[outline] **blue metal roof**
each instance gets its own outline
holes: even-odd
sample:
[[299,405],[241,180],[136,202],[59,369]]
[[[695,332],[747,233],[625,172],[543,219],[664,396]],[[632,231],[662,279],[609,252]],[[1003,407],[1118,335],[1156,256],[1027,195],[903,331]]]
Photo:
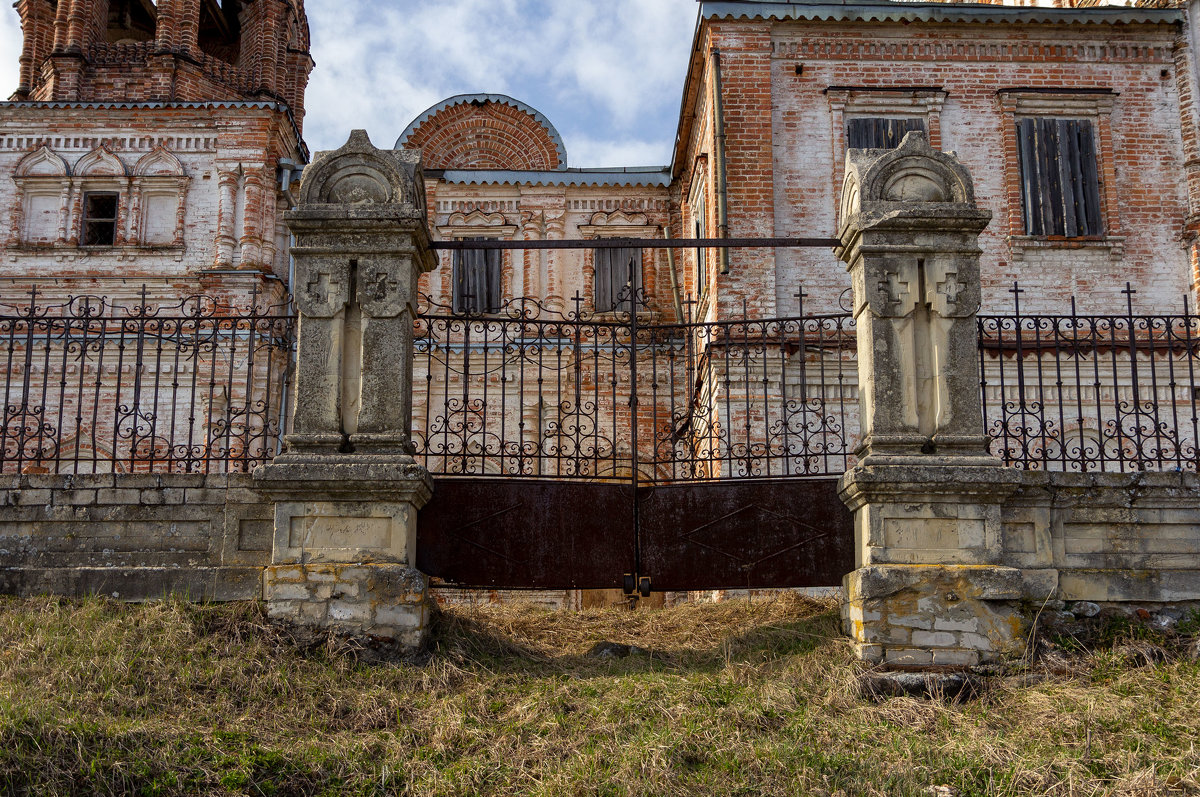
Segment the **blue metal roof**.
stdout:
[[444,100],[427,109],[409,124],[396,141],[394,149],[401,149],[418,127],[438,112],[457,105],[475,102],[479,103],[492,102],[509,105],[534,117],[548,133],[555,145],[562,169],[566,167],[567,155],[564,143],[558,131],[543,114],[525,103],[506,95],[478,93],[457,95]]
[[1055,8],[967,3],[923,2],[892,2],[888,0],[702,0],[701,15],[705,18],[754,18],[788,20],[882,22],[979,22],[1096,24],[1169,23],[1183,21],[1183,12],[1176,8],[1163,9],[1115,6],[1095,6],[1080,8]]

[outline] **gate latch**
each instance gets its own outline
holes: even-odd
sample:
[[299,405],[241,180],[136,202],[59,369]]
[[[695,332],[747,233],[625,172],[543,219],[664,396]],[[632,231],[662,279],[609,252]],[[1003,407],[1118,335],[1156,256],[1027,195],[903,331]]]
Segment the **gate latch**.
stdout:
[[632,596],[635,592],[642,597],[648,598],[651,591],[651,578],[647,576],[641,576],[631,573],[626,573],[623,577],[623,591],[626,596]]

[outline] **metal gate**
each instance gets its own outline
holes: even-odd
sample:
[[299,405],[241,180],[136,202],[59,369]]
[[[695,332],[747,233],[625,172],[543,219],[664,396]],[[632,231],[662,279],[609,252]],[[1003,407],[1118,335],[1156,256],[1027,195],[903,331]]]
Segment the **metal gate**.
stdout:
[[419,458],[435,476],[434,499],[419,515],[417,564],[424,572],[456,586],[539,589],[620,588],[630,591],[837,585],[852,566],[850,515],[836,495],[836,478],[851,462],[851,437],[857,428],[855,348],[851,317],[846,313],[710,322],[650,323],[627,302],[614,313],[586,315],[577,296],[572,309],[561,313],[531,300],[514,300],[486,315],[462,315],[425,299],[416,338],[414,432]]

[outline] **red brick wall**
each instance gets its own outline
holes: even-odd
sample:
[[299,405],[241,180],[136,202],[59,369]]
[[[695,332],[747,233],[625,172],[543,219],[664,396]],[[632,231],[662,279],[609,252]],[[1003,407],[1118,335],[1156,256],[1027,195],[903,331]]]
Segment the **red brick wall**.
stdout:
[[561,165],[555,142],[542,124],[527,112],[504,103],[489,101],[481,105],[465,102],[443,109],[416,127],[406,143],[406,147],[422,149],[425,168],[481,168],[547,170],[557,169]]
[[[719,51],[724,119],[729,237],[770,237],[775,233],[772,147],[772,41],[769,27],[750,25],[729,25],[714,28],[710,47]],[[729,272],[716,280],[715,295],[723,318],[740,313],[744,304],[753,317],[775,316],[776,305],[775,264],[774,252],[769,249],[742,249],[729,252]]]
[[[836,234],[836,208],[843,172],[844,128],[827,90],[832,87],[902,88],[941,87],[946,98],[928,126],[944,150],[956,150],[975,178],[977,201],[995,215],[981,239],[986,308],[1007,310],[1011,283],[1020,280],[1031,309],[1062,310],[1069,295],[1078,294],[1082,310],[1118,310],[1127,279],[1139,290],[1137,300],[1144,308],[1179,307],[1192,282],[1190,249],[1181,241],[1188,215],[1189,188],[1179,107],[1191,107],[1190,91],[1181,81],[1186,62],[1176,25],[906,24],[740,20],[707,20],[701,32],[701,57],[692,63],[701,89],[686,100],[697,119],[685,150],[678,156],[681,177],[673,192],[686,217],[693,163],[706,158],[710,191],[715,169],[711,103],[704,96],[713,81],[705,60],[714,47],[720,50],[724,89],[730,235],[829,236]],[[1107,238],[1091,242],[1023,240],[1013,117],[1003,109],[998,89],[1107,89],[1112,95],[1111,110],[1096,123]],[[730,274],[716,277],[720,313],[740,313],[740,297],[748,296],[752,305],[795,313],[800,284],[808,295],[806,309],[835,309],[848,283],[842,266],[827,249],[733,251]],[[1193,126],[1185,123],[1190,148],[1195,149]]]

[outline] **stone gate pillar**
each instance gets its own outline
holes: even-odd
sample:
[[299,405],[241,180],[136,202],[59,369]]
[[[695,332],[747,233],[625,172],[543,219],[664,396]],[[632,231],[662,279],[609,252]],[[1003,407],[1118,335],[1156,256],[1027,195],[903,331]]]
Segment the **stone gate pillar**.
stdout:
[[273,562],[264,575],[264,593],[271,616],[298,623],[391,639],[410,647],[422,644],[428,613],[426,577],[414,569],[417,512],[431,497],[431,477],[412,457],[411,426],[413,327],[417,279],[437,264],[428,237],[424,188],[419,152],[378,150],[359,129],[339,151],[318,153],[304,174],[297,208],[284,216],[295,238],[293,295],[300,316],[292,427],[285,437],[286,452],[254,472],[262,491],[275,499]]
[[852,280],[856,323],[862,436],[857,465],[839,482],[840,496],[854,513],[856,569],[845,578],[844,623],[860,657],[899,666],[974,665],[1020,646],[1024,637],[1023,598],[1044,599],[1055,585],[1044,583],[1043,571],[1025,571],[998,565],[1002,555],[1000,504],[1018,487],[1019,474],[987,455],[982,419],[976,322],[980,301],[978,236],[992,216],[976,206],[970,174],[955,156],[931,150],[923,134],[913,132],[895,150],[852,150],[848,153],[841,207],[838,256],[846,263]]

